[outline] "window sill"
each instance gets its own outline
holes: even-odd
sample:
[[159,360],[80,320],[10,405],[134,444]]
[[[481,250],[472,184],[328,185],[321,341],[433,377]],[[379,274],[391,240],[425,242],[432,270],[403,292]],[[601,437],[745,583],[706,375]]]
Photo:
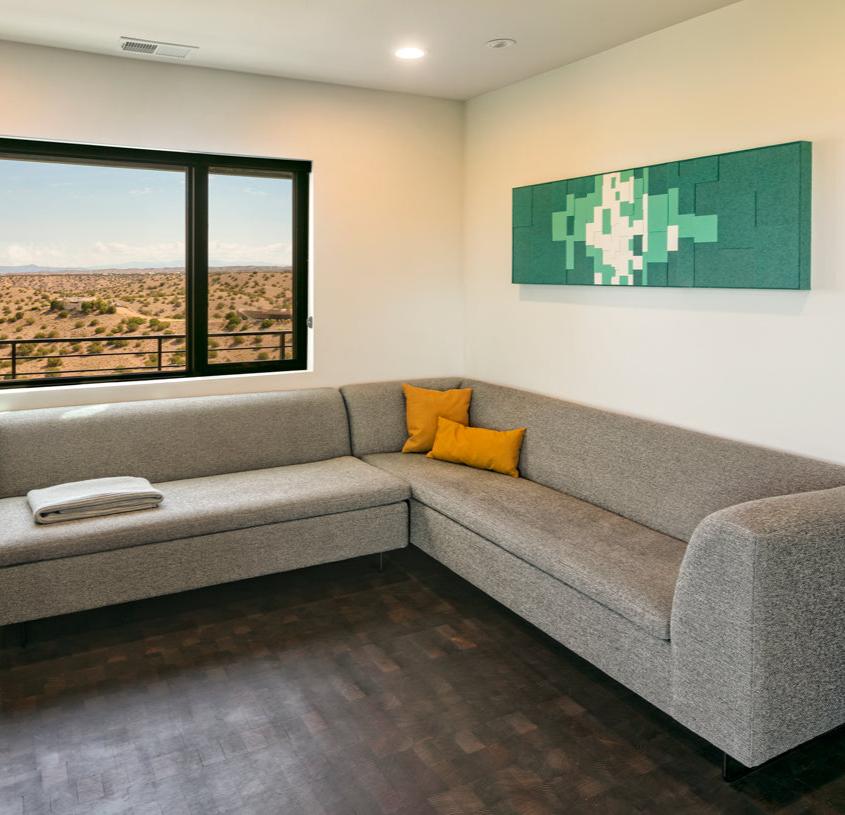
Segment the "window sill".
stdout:
[[291,381],[291,377],[311,378],[314,373],[313,365],[303,370],[224,374],[195,377],[154,378],[128,381],[98,382],[43,386],[36,388],[25,388],[0,390],[0,411],[12,411],[53,407],[157,399],[272,391],[304,384]]

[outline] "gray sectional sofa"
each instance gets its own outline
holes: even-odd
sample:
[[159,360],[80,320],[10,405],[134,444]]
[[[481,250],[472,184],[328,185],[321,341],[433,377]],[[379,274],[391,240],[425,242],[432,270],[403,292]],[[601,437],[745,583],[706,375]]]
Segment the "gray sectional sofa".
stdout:
[[[352,456],[344,403],[337,389],[316,389],[256,395],[177,399],[5,413],[0,420],[0,625],[149,597],[393,549],[407,543],[409,487],[404,482]],[[145,476],[166,496],[160,509],[35,527],[24,495],[28,489],[117,473]]]
[[[457,379],[412,380],[425,388],[474,387],[470,423],[493,428],[527,427],[518,479],[398,452],[406,438],[401,382],[260,395],[187,399],[13,413],[0,416],[0,548],[0,625],[402,547],[414,544],[742,763],[753,767],[845,721],[845,467],[735,442],[495,385]],[[30,488],[117,472],[145,475],[162,489],[166,499],[160,510],[35,529],[21,496]]]

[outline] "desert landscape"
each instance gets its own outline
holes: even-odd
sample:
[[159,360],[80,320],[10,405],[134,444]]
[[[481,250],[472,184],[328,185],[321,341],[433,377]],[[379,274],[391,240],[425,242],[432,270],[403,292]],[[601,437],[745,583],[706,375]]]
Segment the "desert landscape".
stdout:
[[[35,379],[104,374],[108,372],[138,372],[145,369],[177,371],[185,367],[185,271],[177,268],[117,269],[0,272],[0,375],[5,379]],[[291,338],[278,333],[291,329],[292,276],[290,267],[228,266],[209,269],[209,356],[211,363],[240,362],[292,357]],[[15,375],[12,371],[12,340],[17,340]],[[280,348],[283,338],[286,342],[284,353]]]

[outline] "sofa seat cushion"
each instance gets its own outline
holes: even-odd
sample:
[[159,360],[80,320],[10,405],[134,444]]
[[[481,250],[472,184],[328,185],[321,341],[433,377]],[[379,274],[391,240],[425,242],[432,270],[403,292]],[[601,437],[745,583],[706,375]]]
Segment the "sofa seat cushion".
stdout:
[[685,543],[593,505],[530,481],[434,460],[423,456],[390,453],[365,456],[364,460],[408,481],[414,498],[630,620],[655,637],[668,640],[672,603]]
[[158,509],[73,521],[46,526],[35,525],[27,500],[19,497],[0,499],[0,567],[125,548],[367,508],[403,501],[409,497],[408,484],[354,457],[345,456],[324,461],[158,483],[165,499]]

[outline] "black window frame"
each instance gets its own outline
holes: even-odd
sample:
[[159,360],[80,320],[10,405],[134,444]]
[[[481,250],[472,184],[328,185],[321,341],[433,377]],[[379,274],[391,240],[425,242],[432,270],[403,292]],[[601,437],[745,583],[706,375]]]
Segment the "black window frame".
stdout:
[[[0,160],[23,160],[133,168],[184,170],[186,183],[185,219],[186,327],[185,367],[177,371],[146,370],[135,373],[72,376],[14,380],[0,379],[0,388],[4,389],[193,378],[238,374],[300,371],[308,368],[309,296],[309,204],[311,161],[224,154],[212,154],[19,139],[0,138]],[[291,326],[294,352],[291,360],[279,360],[213,363],[208,358],[208,178],[217,168],[231,174],[276,175],[292,179],[292,311]]]

